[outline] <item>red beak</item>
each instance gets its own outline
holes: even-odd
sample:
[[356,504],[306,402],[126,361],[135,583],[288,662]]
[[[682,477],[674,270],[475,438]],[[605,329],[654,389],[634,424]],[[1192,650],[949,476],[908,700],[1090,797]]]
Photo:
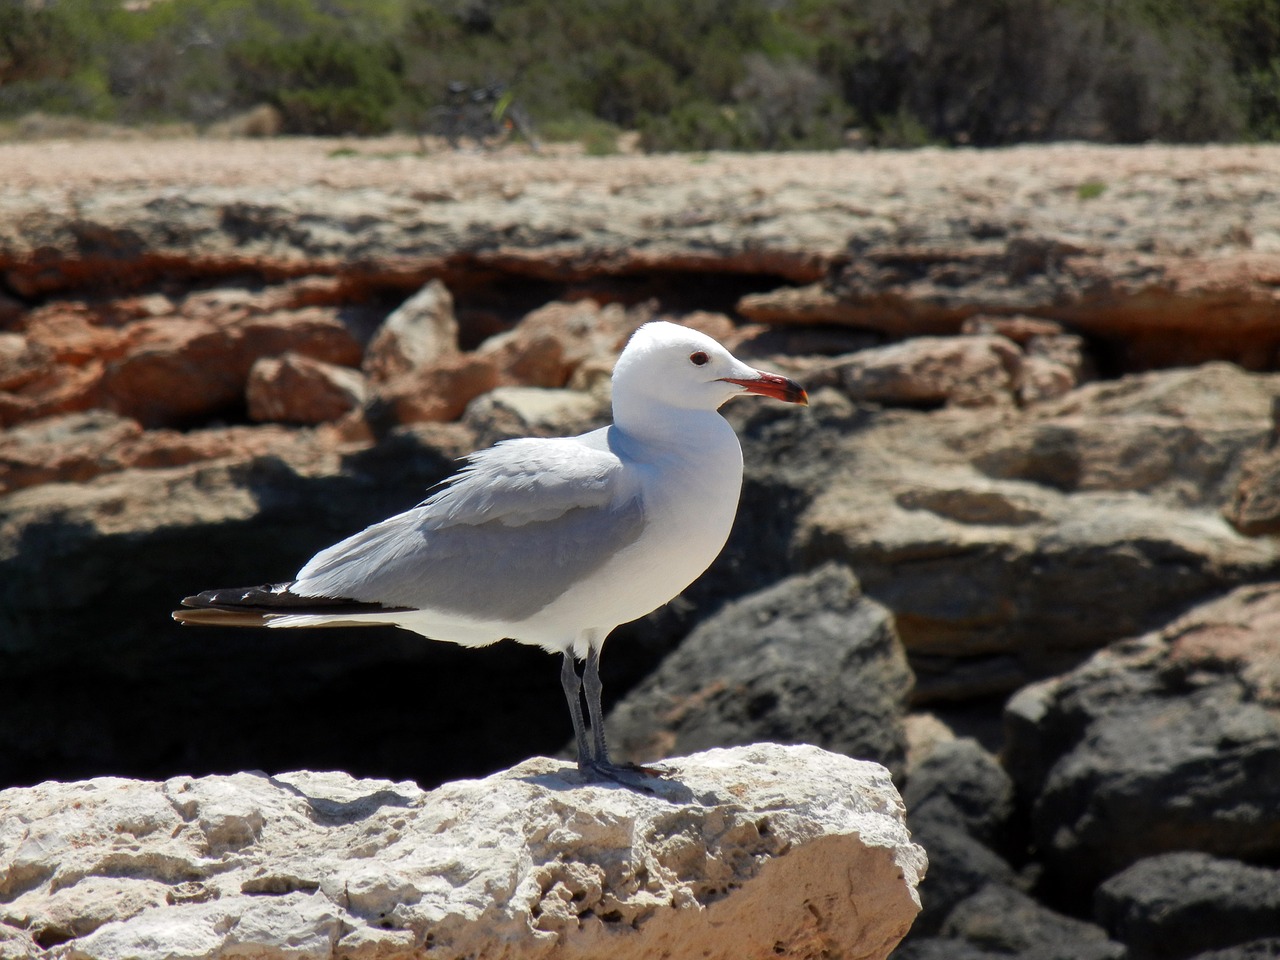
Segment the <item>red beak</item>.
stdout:
[[725,381],[741,386],[749,393],[771,397],[786,402],[808,406],[807,392],[797,383],[785,377],[765,372],[757,372],[757,376],[750,379],[720,378]]

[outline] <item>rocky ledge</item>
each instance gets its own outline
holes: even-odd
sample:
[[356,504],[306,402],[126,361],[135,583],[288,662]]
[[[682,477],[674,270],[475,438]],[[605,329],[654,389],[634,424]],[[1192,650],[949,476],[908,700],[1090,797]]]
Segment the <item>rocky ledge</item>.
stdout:
[[342,773],[241,774],[147,782],[108,778],[0,792],[0,958],[49,955],[70,960],[123,960],[128,957],[381,958],[598,958],[699,957],[884,958],[905,934],[920,906],[916,888],[927,862],[904,828],[902,804],[885,768],[807,747],[758,744],[666,761],[651,793],[581,782],[573,765],[538,757],[483,780],[452,782],[426,793],[412,783],[356,779]]

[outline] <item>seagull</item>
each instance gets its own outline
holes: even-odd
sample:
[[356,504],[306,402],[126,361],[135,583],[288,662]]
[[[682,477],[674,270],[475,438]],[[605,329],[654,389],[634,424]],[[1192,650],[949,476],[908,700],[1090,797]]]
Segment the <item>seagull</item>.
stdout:
[[737,435],[718,410],[730,398],[749,393],[807,406],[806,391],[791,379],[752,368],[701,331],[658,320],[640,326],[627,343],[612,373],[613,425],[573,437],[510,439],[468,456],[463,468],[425,501],[315,554],[291,581],[248,588],[214,589],[184,598],[172,617],[185,624],[286,627],[393,625],[432,639],[478,648],[508,638],[563,655],[560,677],[574,727],[579,769],[585,778],[632,785],[633,776],[653,772],[611,761],[604,733],[599,662],[604,640],[615,627],[643,616],[671,600],[702,574],[721,551],[733,525],[741,490],[744,461]]

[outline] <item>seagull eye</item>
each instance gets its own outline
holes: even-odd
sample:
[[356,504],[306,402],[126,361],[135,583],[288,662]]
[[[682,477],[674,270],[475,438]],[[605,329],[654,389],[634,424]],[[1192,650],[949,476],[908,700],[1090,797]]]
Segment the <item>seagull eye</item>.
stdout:
[[690,355],[689,359],[694,365],[701,366],[709,362],[709,357],[707,353],[702,351],[696,351]]

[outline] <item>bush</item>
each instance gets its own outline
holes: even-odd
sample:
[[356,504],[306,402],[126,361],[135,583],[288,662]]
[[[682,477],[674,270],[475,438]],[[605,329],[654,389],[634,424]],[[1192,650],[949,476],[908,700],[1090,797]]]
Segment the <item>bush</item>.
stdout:
[[37,6],[16,0],[0,0],[0,115],[37,110],[137,122],[193,120],[206,125],[265,102],[280,110],[286,131],[297,133],[377,133],[397,122],[415,129],[428,107],[441,102],[451,79],[475,87],[504,82],[541,128],[575,117],[640,132],[650,149],[781,149],[836,146],[853,125],[873,144],[909,146],[924,143],[988,145],[1061,139],[1131,142],[1153,139],[1190,141],[1280,137],[1280,0],[919,0],[651,0],[640,5],[629,0],[168,0],[131,12],[117,0],[69,0]]

